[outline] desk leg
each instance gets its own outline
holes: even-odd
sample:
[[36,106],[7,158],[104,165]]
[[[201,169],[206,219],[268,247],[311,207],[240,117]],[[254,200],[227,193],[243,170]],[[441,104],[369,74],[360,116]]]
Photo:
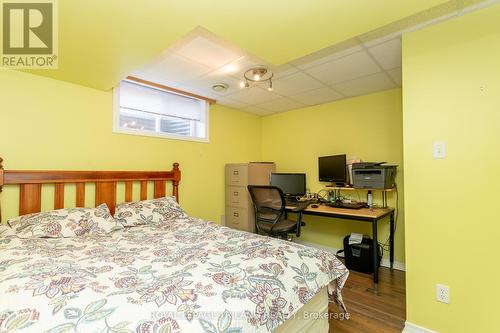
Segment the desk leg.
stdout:
[[394,223],[395,225],[394,216],[394,211],[393,211],[390,216],[390,259],[390,266],[391,270],[393,269],[394,259]]
[[302,211],[299,211],[297,214],[297,225],[296,236],[299,237],[300,237],[301,233],[302,215]]
[[377,224],[378,220],[374,219],[372,222],[372,228],[373,244],[374,252],[373,250],[373,254],[374,280],[374,290],[375,294],[378,294],[378,281],[379,277],[378,260],[378,243],[377,228]]

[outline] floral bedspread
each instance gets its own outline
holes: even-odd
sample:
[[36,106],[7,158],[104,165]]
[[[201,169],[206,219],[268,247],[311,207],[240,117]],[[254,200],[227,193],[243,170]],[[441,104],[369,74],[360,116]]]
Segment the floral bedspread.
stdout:
[[54,239],[42,238],[21,239],[15,236],[0,237],[0,332],[112,332],[116,333],[183,332],[232,333],[243,332],[271,332],[299,309],[323,287],[328,286],[333,299],[343,308],[340,292],[349,272],[333,254],[298,244],[234,230],[195,218],[181,218],[164,223],[119,230],[105,236],[86,236]]

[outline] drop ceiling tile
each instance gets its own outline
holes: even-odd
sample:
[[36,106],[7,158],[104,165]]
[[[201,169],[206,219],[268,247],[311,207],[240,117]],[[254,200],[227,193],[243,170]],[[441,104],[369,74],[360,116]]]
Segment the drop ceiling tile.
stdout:
[[396,83],[398,86],[402,86],[402,71],[401,67],[400,67],[387,71],[387,72]]
[[329,85],[331,85],[350,80],[364,76],[376,73],[381,71],[380,67],[379,67],[364,50],[356,53],[307,69],[305,72],[311,75],[315,78]]
[[202,36],[198,36],[185,44],[176,51],[177,54],[182,56],[189,60],[197,62],[209,67],[214,70],[224,65],[232,62],[241,57],[243,55],[229,48],[225,47],[219,43],[214,42]]
[[168,80],[162,75],[158,75],[157,73],[149,71],[140,70],[136,70],[129,75],[132,76],[146,80],[152,82],[164,85],[168,87],[176,88],[180,88],[182,85],[181,83]]
[[298,69],[304,70],[310,68],[329,62],[333,60],[339,59],[363,50],[363,49],[359,44],[344,50],[341,50],[331,54],[327,54],[317,58],[316,54],[310,55],[305,57],[299,61],[296,61],[297,65],[296,65]]
[[314,105],[326,103],[334,101],[343,98],[343,96],[329,87],[323,87],[325,88],[320,88],[303,93],[291,96],[291,99],[297,101],[306,105]]
[[259,115],[265,115],[273,113],[269,111],[268,111],[256,106],[248,106],[244,108],[243,107],[243,111]]
[[334,89],[338,91],[342,94],[349,97],[361,95],[391,89],[397,87],[388,77],[386,73],[382,72],[383,73],[378,73],[338,84],[333,86]]
[[302,72],[298,72],[296,73],[273,81],[273,88],[275,93],[285,96],[289,96],[310,90],[317,89],[326,86],[318,81],[314,79],[310,76]]
[[140,71],[149,77],[157,79],[158,78],[179,83],[184,83],[211,71],[210,67],[209,67],[173,54],[167,52],[162,58],[155,62],[142,68]]
[[[188,82],[184,85],[190,86],[196,88],[203,89],[211,92],[218,96],[224,96],[239,91],[240,89],[238,80],[228,75],[221,75],[216,72],[211,72],[211,73]],[[218,82],[225,83],[228,85],[228,90],[221,92],[217,92],[212,90],[212,85]]]
[[244,104],[253,105],[262,103],[267,102],[280,97],[279,95],[273,93],[258,87],[252,87],[248,88],[240,89],[240,91],[228,95],[228,97],[234,100]]
[[401,49],[401,39],[397,38],[369,48],[369,51],[379,64],[386,70],[392,69],[397,67],[401,67],[401,60],[402,56]]
[[373,39],[365,38],[362,36],[359,37],[360,41],[364,44],[364,46],[369,48],[383,43],[387,42],[396,38],[401,38],[401,34],[402,35],[400,31],[396,31],[398,32],[391,33],[380,38]]
[[280,97],[280,98],[267,102],[261,104],[257,104],[256,107],[261,108],[268,111],[277,112],[281,112],[299,108],[304,107],[304,104],[300,103],[284,97]]
[[270,67],[274,74],[273,79],[273,80],[286,77],[299,72],[299,71],[296,67],[286,64],[282,64],[284,65]]
[[263,66],[270,67],[265,62],[253,56],[247,54],[247,55],[232,63],[221,68],[220,70],[225,69],[232,69],[230,75],[239,80],[243,80],[244,72],[253,67],[259,66]]
[[199,95],[205,97],[215,99],[217,99],[221,96],[216,95],[213,91],[185,85],[182,85],[177,88],[180,89],[180,90]]
[[237,109],[243,109],[248,106],[247,104],[239,102],[235,100],[225,97],[219,97],[221,98],[217,99],[217,103],[222,105]]

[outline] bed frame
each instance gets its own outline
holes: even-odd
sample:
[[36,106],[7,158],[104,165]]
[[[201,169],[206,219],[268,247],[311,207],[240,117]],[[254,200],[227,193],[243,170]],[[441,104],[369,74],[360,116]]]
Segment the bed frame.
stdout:
[[147,200],[147,193],[148,181],[154,182],[154,198],[164,197],[166,193],[166,182],[172,182],[172,193],[179,202],[178,190],[181,174],[178,163],[173,163],[173,169],[169,171],[61,171],[45,170],[41,171],[15,170],[4,170],[2,163],[4,159],[0,158],[0,193],[4,185],[19,185],[20,189],[19,206],[19,215],[41,212],[42,192],[42,184],[54,184],[55,188],[54,203],[54,209],[64,208],[64,188],[67,183],[76,184],[76,207],[85,207],[85,183],[95,183],[95,206],[106,202],[112,214],[114,214],[116,203],[116,190],[118,181],[125,183],[125,202],[132,201],[133,182],[140,182],[140,200]]

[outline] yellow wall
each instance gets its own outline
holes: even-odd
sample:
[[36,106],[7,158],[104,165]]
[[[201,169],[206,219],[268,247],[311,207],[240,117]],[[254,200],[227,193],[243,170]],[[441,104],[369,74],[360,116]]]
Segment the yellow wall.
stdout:
[[[243,162],[260,159],[260,139],[261,119],[256,116],[215,105],[210,109],[210,143],[203,143],[119,134],[112,134],[112,93],[101,91],[38,76],[0,69],[0,156],[4,158],[4,169],[39,169],[142,170],[169,170],[174,161],[179,162],[183,177],[180,186],[180,201],[189,214],[219,222],[224,210],[224,164],[228,162]],[[1,197],[3,220],[17,214],[16,190],[6,187]],[[70,197],[71,188],[68,192],[68,205],[75,199]],[[44,202],[44,208],[50,209],[50,203]]]
[[[497,237],[500,233],[498,209],[498,196],[500,188],[500,4],[403,36],[403,87],[405,180],[407,284],[407,321],[443,333],[498,332],[500,325],[499,306],[500,292],[498,259],[500,254]],[[450,285],[451,303],[447,305],[435,301],[435,283]],[[444,141],[447,145],[447,157],[443,160],[433,160],[431,144],[435,141]]]
[[[385,161],[399,165],[397,181],[400,191],[399,209],[403,209],[403,184],[402,180],[403,166],[401,90],[397,89],[379,93],[353,98],[264,117],[262,125],[262,160],[271,160],[277,163],[278,172],[304,172],[308,175],[306,180],[308,188],[315,192],[325,187],[326,183],[319,183],[317,159],[321,156],[347,153],[348,157],[356,157],[368,161]],[[335,248],[342,248],[342,240],[345,235],[355,231],[371,234],[370,224],[340,220],[333,221],[328,218],[306,216],[307,225],[303,230],[301,240]],[[395,239],[396,243],[395,260],[404,263],[404,216],[400,211]],[[379,241],[386,241],[388,236],[388,222],[381,222],[379,229]],[[391,195],[390,204],[395,206],[395,196]],[[361,198],[366,199],[366,192],[360,191]],[[381,193],[377,192],[374,198],[381,198]],[[358,199],[356,193],[353,198]]]

